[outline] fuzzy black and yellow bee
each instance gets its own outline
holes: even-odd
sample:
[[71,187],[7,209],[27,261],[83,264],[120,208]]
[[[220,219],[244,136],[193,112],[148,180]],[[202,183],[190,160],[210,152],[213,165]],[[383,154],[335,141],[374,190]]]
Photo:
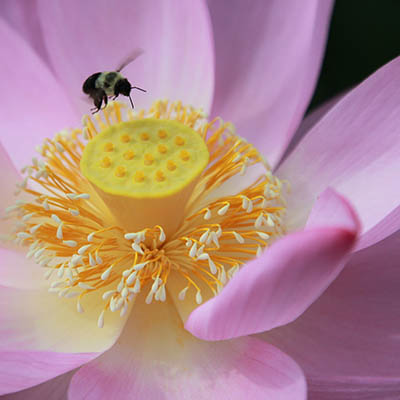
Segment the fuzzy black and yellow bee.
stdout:
[[134,52],[114,71],[97,72],[88,77],[83,84],[82,90],[86,94],[93,100],[95,107],[91,109],[92,113],[96,113],[101,109],[103,102],[105,107],[107,106],[109,98],[116,99],[120,94],[129,97],[132,108],[135,108],[130,94],[132,89],[136,89],[146,93],[146,90],[136,86],[132,86],[130,82],[120,73],[122,69],[132,62],[144,52],[140,48]]

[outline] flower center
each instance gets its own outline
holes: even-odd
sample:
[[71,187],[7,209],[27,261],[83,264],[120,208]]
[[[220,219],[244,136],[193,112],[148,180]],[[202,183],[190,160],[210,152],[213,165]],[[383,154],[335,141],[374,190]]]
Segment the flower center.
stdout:
[[243,264],[257,256],[276,238],[284,234],[285,203],[283,196],[284,185],[271,171],[255,148],[234,133],[232,125],[216,119],[208,123],[199,111],[181,104],[158,101],[154,104],[148,113],[127,111],[118,103],[113,103],[93,118],[84,117],[84,128],[58,134],[52,139],[47,139],[38,149],[42,160],[33,159],[32,164],[22,170],[27,176],[17,188],[25,197],[7,210],[10,218],[16,219],[15,230],[12,236],[17,243],[28,246],[27,256],[34,258],[37,264],[46,269],[45,277],[50,280],[50,290],[65,298],[77,297],[77,310],[84,312],[84,297],[99,292],[105,304],[97,324],[103,327],[105,313],[119,311],[123,316],[140,293],[145,293],[145,302],[165,301],[167,294],[183,301],[192,295],[198,304],[217,293]]
[[174,233],[183,220],[185,206],[209,159],[208,149],[200,135],[190,127],[174,121],[149,118],[140,120],[124,122],[110,127],[104,130],[86,145],[80,164],[82,173],[92,184],[117,220],[120,226],[129,231],[137,231],[152,226],[161,225],[167,237]]

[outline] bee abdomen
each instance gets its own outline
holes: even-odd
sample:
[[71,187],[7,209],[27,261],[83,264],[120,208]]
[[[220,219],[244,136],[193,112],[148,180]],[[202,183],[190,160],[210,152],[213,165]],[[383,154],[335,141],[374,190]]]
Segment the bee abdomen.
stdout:
[[96,81],[98,78],[102,73],[100,72],[93,74],[87,78],[83,84],[82,89],[84,93],[89,94],[95,89],[96,89]]

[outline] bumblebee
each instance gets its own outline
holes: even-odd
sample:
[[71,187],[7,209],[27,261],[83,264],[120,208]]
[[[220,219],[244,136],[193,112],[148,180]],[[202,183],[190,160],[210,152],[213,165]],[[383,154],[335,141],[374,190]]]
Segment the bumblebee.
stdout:
[[136,59],[136,58],[144,52],[141,49],[137,50],[129,57],[114,71],[97,72],[88,77],[83,84],[82,90],[86,94],[93,100],[95,107],[91,109],[93,114],[99,111],[102,107],[104,101],[104,107],[106,107],[108,103],[108,98],[116,99],[120,94],[129,97],[132,108],[135,108],[130,94],[133,89],[139,90],[143,92],[147,91],[137,86],[132,86],[130,82],[120,73],[121,70]]

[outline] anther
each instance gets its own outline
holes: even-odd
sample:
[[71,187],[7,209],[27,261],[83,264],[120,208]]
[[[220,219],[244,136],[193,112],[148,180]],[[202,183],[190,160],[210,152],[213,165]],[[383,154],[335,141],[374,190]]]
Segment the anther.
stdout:
[[144,164],[149,166],[150,165],[154,162],[154,158],[151,154],[147,153],[144,156]]
[[163,172],[160,170],[159,169],[156,173],[156,176],[155,177],[158,182],[161,182],[165,180],[165,176]]
[[112,142],[108,142],[106,143],[105,143],[104,147],[104,151],[108,152],[112,152],[114,149],[114,144]]
[[167,151],[167,147],[165,145],[161,144],[160,143],[157,147],[158,152],[162,154],[165,154]]
[[188,151],[184,150],[183,149],[180,153],[180,158],[184,161],[188,161],[190,159],[190,155]]
[[150,138],[149,134],[146,132],[144,132],[140,134],[140,139],[143,141],[148,141]]
[[182,137],[178,136],[176,136],[175,140],[175,144],[179,146],[183,146],[185,143],[184,139]]
[[143,182],[145,177],[144,173],[141,171],[136,171],[135,176],[134,178],[135,182]]
[[175,170],[176,169],[176,165],[172,160],[168,160],[167,165],[167,169],[171,171]]
[[159,130],[158,133],[159,138],[163,139],[167,137],[167,132],[164,130]]
[[110,167],[111,165],[111,161],[110,157],[107,156],[103,158],[101,162],[101,167],[106,168]]
[[116,170],[115,171],[115,176],[118,177],[122,178],[123,177],[126,175],[126,168],[123,166],[117,166]]
[[132,150],[130,150],[126,151],[123,155],[124,159],[127,160],[131,160],[133,159],[135,154],[134,153]]
[[120,138],[121,142],[126,143],[128,143],[130,140],[130,136],[128,134],[124,134],[120,136]]

